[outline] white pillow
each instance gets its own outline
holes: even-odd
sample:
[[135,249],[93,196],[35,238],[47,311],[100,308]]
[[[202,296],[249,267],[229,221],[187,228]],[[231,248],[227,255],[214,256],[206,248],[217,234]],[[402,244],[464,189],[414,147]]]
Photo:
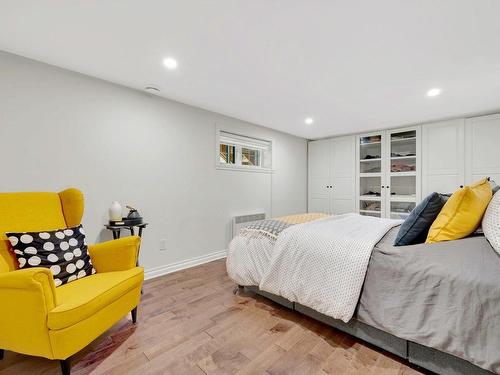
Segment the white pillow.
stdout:
[[500,254],[500,193],[495,193],[488,206],[482,221],[482,226],[485,236],[497,253]]

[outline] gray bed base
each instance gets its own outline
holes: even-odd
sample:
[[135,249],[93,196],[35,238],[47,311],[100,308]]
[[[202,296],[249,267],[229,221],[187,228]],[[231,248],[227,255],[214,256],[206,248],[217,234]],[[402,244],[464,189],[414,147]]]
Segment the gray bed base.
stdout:
[[246,290],[256,293],[290,309],[294,310],[371,344],[407,360],[412,364],[442,375],[491,375],[492,373],[460,358],[426,346],[402,339],[354,319],[347,323],[327,316],[305,306],[289,301],[282,297],[260,290],[255,286],[244,286]]

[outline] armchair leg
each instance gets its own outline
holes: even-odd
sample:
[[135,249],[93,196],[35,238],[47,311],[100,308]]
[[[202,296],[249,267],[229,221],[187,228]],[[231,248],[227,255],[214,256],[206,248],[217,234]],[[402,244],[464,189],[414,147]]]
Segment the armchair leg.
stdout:
[[137,310],[138,308],[137,307],[132,310],[131,309],[132,322],[135,324],[137,321]]
[[0,360],[3,360],[4,356],[4,349],[0,349]]
[[70,375],[71,370],[70,359],[68,358],[64,360],[60,360],[61,369],[62,375]]

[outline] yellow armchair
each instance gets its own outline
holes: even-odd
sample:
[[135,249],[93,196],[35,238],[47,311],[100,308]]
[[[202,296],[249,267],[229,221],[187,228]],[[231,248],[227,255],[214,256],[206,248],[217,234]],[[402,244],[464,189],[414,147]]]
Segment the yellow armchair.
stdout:
[[0,277],[0,360],[5,349],[25,354],[60,360],[63,374],[70,374],[69,357],[83,348],[130,312],[135,324],[144,276],[143,268],[136,266],[140,241],[139,237],[133,236],[89,246],[89,253],[97,273],[56,288],[50,270],[40,267],[17,270],[16,261],[9,250],[9,244],[4,232],[40,231],[52,230],[79,225],[83,214],[83,195],[78,189],[69,189],[59,193],[0,193]]

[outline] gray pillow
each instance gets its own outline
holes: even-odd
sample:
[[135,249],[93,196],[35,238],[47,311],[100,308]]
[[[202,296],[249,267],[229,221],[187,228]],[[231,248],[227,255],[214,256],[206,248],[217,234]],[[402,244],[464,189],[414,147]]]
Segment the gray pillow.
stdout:
[[427,237],[429,229],[449,197],[448,195],[441,194],[434,192],[428,196],[419,204],[415,207],[403,223],[400,228],[394,244],[396,246],[403,246],[421,243],[424,243]]

